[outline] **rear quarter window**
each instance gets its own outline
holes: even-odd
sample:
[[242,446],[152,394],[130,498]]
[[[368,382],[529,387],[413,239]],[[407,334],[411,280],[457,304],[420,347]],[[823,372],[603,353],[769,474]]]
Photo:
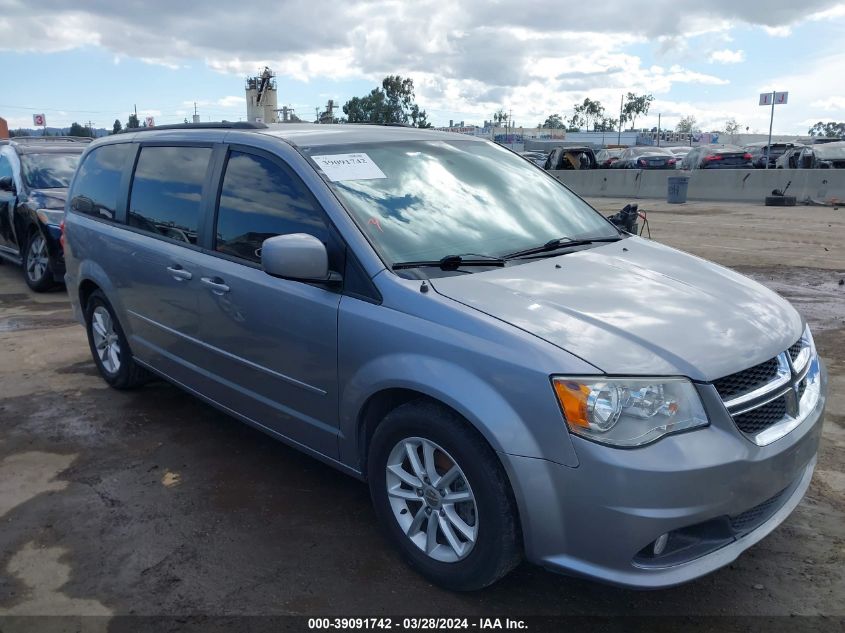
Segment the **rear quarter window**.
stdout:
[[128,160],[133,152],[133,146],[127,142],[102,146],[91,151],[85,158],[78,171],[73,188],[71,207],[76,212],[107,220],[114,220],[119,196],[121,179]]

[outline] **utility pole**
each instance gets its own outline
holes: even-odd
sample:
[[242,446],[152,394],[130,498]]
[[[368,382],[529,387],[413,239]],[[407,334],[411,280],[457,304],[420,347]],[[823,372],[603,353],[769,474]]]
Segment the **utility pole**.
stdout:
[[661,133],[661,115],[659,112],[658,117],[658,125],[657,142],[657,146],[660,147]]
[[766,154],[766,162],[765,169],[769,169],[769,161],[771,148],[772,136],[773,121],[774,111],[776,92],[774,90],[772,93],[772,99],[770,121],[770,125],[768,138],[768,142]]
[[621,134],[623,122],[623,109],[624,95],[620,95],[620,106],[619,129],[617,142],[617,145],[621,145]]

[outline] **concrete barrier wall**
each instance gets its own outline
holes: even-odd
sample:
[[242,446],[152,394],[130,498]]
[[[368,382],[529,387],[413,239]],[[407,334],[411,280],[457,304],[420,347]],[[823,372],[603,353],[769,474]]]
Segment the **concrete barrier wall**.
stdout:
[[819,202],[832,203],[845,203],[845,170],[827,169],[772,169],[768,170],[746,169],[700,170],[689,171],[667,170],[599,169],[595,170],[563,170],[550,172],[579,195],[586,197],[656,198],[665,200],[667,193],[667,178],[675,176],[689,176],[688,200],[697,200],[760,202],[775,189],[782,189],[791,181],[787,194],[796,196],[799,202],[809,199]]

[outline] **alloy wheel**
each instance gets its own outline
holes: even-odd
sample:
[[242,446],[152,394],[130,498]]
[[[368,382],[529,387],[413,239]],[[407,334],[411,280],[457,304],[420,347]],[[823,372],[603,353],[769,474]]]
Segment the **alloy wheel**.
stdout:
[[91,326],[95,349],[102,365],[109,374],[115,374],[120,370],[121,362],[121,353],[119,339],[111,316],[108,310],[102,306],[98,306],[93,310]]
[[36,283],[43,278],[49,263],[45,239],[39,234],[32,239],[29,246],[26,265],[26,273],[31,282]]
[[476,500],[465,474],[453,457],[439,445],[425,438],[411,437],[399,441],[391,451],[386,466],[386,487],[391,509],[400,527],[408,538],[429,557],[440,562],[452,563],[466,558],[477,541],[479,522]]

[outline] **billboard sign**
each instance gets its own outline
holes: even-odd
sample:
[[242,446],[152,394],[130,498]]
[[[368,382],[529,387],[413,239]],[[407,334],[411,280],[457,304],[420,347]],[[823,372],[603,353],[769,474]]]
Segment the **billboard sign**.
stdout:
[[761,93],[759,96],[759,106],[770,106],[774,103],[776,105],[785,105],[788,101],[788,92],[776,92],[772,93]]

